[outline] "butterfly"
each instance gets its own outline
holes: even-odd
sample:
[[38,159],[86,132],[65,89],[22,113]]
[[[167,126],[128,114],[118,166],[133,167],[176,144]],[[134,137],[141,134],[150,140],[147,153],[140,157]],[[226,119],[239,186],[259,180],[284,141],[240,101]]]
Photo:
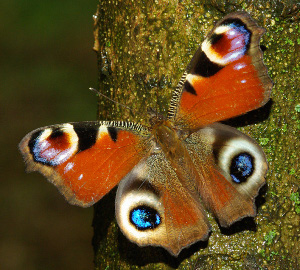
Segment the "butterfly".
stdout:
[[272,86],[272,82],[267,73],[259,43],[264,31],[246,12],[236,12],[226,16],[215,25],[193,57],[172,96],[167,118],[149,109],[149,127],[137,123],[121,121],[101,121],[58,124],[37,129],[26,135],[20,143],[19,147],[29,171],[38,171],[56,186],[70,204],[87,207],[97,202],[118,184],[115,203],[115,214],[118,225],[126,237],[140,246],[160,246],[176,257],[182,249],[198,241],[207,239],[211,230],[205,210],[211,211],[221,226],[227,227],[245,217],[252,217],[256,215],[255,198],[264,184],[268,165],[262,148],[252,139],[236,129],[217,122],[240,115],[263,106],[269,99]]

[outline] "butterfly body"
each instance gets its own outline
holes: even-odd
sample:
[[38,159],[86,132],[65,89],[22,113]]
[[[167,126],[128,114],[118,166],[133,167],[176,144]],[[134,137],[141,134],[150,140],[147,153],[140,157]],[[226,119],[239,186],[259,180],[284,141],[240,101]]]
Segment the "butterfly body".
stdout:
[[253,217],[256,213],[254,201],[260,189],[265,183],[267,164],[264,153],[254,140],[235,129],[216,122],[230,118],[260,107],[268,101],[272,84],[262,60],[262,53],[259,47],[259,41],[263,31],[246,12],[239,12],[228,15],[215,26],[196,53],[174,92],[167,117],[163,117],[150,110],[150,126],[146,127],[135,123],[119,121],[109,121],[70,123],[40,128],[26,135],[19,145],[29,171],[38,171],[45,175],[49,181],[55,185],[71,204],[87,207],[98,201],[114,187],[118,185],[115,207],[117,221],[123,233],[132,241],[141,246],[150,245],[163,247],[176,256],[184,248],[198,241],[207,239],[211,229],[205,209],[213,213],[221,226],[227,227],[244,217]]

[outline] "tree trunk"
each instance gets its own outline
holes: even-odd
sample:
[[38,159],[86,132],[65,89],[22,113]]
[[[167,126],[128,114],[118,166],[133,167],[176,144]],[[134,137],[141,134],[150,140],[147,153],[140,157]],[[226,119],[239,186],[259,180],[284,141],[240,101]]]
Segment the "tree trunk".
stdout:
[[[146,108],[152,107],[165,114],[169,103],[171,92],[177,84],[190,59],[216,21],[232,11],[246,10],[257,20],[259,25],[267,28],[261,44],[266,47],[264,58],[274,85],[271,101],[261,109],[229,122],[234,125],[243,126],[241,130],[257,140],[264,149],[269,163],[269,172],[267,176],[268,187],[258,198],[258,214],[254,220],[246,219],[228,229],[220,229],[214,219],[210,217],[212,232],[208,243],[198,243],[182,251],[178,258],[174,258],[161,248],[147,247],[141,248],[127,240],[119,230],[114,217],[115,188],[95,206],[93,247],[95,251],[95,269],[102,269],[297,269],[299,265],[300,250],[299,235],[300,226],[299,167],[299,131],[300,127],[299,80],[299,52],[300,48],[299,31],[299,4],[288,1],[288,5],[278,1],[210,1],[209,5],[204,1],[159,1],[101,0],[95,18],[95,49],[98,57],[99,77],[99,91],[116,102],[111,102],[106,97],[99,96],[99,120],[129,120],[145,124],[147,119]],[[118,103],[126,104],[130,109],[124,107]]]

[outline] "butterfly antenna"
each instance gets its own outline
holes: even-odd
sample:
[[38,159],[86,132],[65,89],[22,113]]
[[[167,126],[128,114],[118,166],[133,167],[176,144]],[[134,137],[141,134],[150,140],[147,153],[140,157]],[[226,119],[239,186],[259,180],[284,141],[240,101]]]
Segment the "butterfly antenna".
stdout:
[[90,87],[89,90],[91,90],[91,91],[96,93],[96,95],[105,97],[107,99],[114,103],[119,105],[129,110],[132,116],[134,116],[134,114],[133,110],[129,107],[112,99],[98,91],[94,88]]

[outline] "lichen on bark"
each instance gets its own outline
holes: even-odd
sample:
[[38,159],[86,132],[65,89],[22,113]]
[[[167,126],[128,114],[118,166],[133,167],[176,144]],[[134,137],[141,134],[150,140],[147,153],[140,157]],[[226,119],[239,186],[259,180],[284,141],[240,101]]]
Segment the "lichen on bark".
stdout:
[[96,45],[99,67],[99,91],[109,97],[130,107],[134,113],[103,97],[99,97],[99,119],[130,120],[146,124],[147,120],[146,107],[152,107],[163,113],[167,110],[171,94],[187,64],[213,24],[228,13],[239,10],[246,10],[267,30],[260,43],[265,47],[264,60],[274,84],[271,101],[263,108],[234,123],[240,124],[242,119],[248,122],[240,125],[243,132],[256,139],[264,149],[269,163],[269,171],[267,177],[268,186],[260,196],[258,214],[255,219],[247,219],[227,230],[220,229],[214,219],[209,218],[214,229],[207,243],[198,243],[183,251],[178,258],[174,258],[161,248],[141,248],[127,240],[119,230],[114,218],[114,189],[95,206],[94,229],[95,269],[290,269],[299,267],[300,248],[299,149],[300,114],[299,109],[299,60],[300,50],[299,3],[290,1],[211,1],[209,5],[204,1],[161,1],[105,0],[99,2],[95,24]]

